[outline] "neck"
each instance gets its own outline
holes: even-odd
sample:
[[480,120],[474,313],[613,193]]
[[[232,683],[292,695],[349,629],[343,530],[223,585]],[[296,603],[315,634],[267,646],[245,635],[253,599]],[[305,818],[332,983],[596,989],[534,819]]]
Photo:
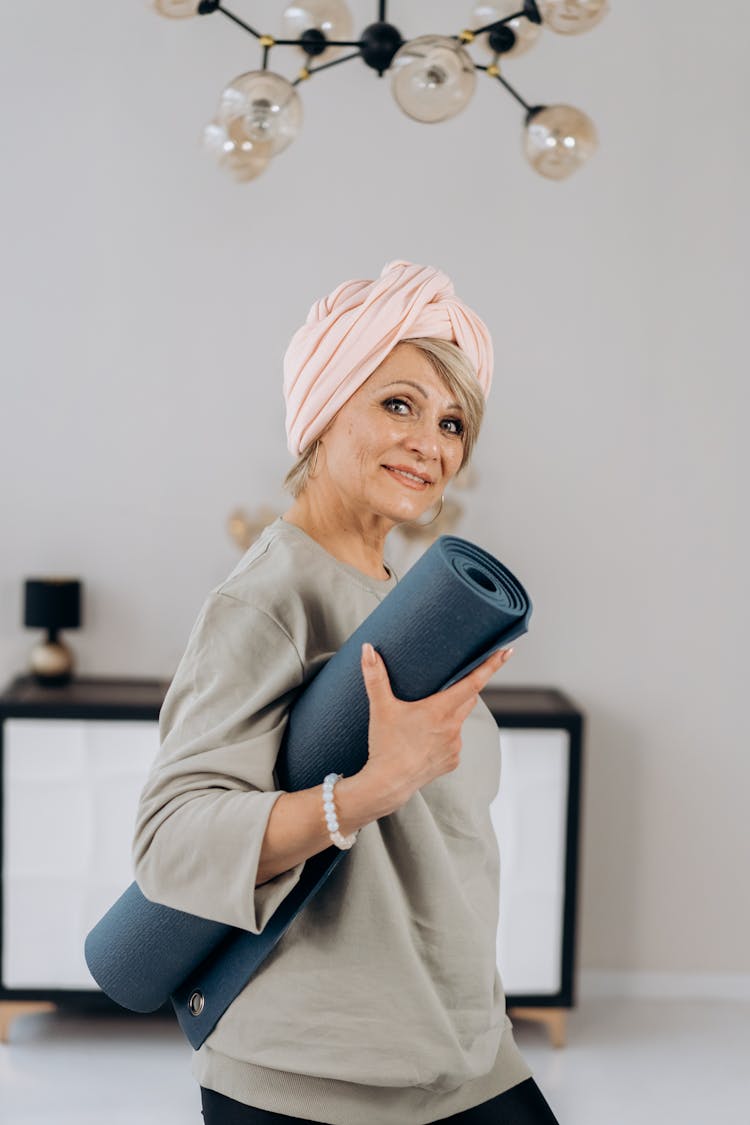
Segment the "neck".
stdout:
[[298,526],[336,558],[379,580],[384,580],[389,577],[383,562],[384,546],[386,535],[396,523],[374,512],[349,510],[339,501],[322,498],[312,481],[283,515],[284,520]]

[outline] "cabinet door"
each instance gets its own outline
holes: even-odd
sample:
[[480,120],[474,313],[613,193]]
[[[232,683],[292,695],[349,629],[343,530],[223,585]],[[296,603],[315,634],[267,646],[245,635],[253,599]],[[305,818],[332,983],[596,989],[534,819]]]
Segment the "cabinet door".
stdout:
[[152,721],[32,719],[7,719],[4,724],[2,960],[0,974],[5,989],[97,989],[84,960],[83,945],[86,934],[133,880],[131,850],[137,804],[146,775],[158,748],[158,723]]
[[555,995],[561,991],[567,800],[569,775],[569,736],[566,730],[500,728],[501,778],[498,793],[490,809],[500,851],[500,904],[497,948],[498,967],[506,995]]

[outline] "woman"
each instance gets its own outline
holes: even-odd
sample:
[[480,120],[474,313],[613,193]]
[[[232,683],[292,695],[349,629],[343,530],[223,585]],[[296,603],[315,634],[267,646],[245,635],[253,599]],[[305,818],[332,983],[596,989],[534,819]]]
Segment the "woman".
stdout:
[[290,708],[306,684],[398,582],[383,553],[387,531],[441,503],[445,486],[469,461],[492,378],[492,344],[484,323],[455,296],[450,279],[434,269],[396,260],[373,281],[348,281],[313,306],[285,355],[284,386],[288,445],[298,459],[285,480],[295,502],[265,529],[224,582],[208,594],[160,712],[161,747],[140,799],[133,850],[137,881],[149,899],[258,933],[299,880],[306,860],[334,844],[351,850],[284,935],[193,1057],[206,1125],[310,1121],[332,1125],[420,1125],[438,1120],[493,1125],[554,1125],[555,1119],[515,1044],[496,962],[500,859],[488,810],[501,779],[497,726],[478,693],[513,651],[500,651],[444,692],[409,704],[393,697],[385,664],[371,646],[362,646],[362,672],[370,703],[368,762],[358,773],[293,793],[279,790],[275,766]]

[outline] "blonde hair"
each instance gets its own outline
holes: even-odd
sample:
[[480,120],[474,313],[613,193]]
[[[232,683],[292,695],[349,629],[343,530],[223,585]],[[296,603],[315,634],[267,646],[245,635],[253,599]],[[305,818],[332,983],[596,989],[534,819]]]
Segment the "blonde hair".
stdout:
[[[468,466],[479,432],[485,411],[485,398],[478,381],[475,369],[465,352],[452,342],[432,337],[409,338],[399,342],[413,344],[424,352],[436,373],[443,381],[462,409],[464,417],[463,452],[459,473]],[[324,435],[325,429],[300,455],[295,463],[285,476],[282,487],[290,492],[295,499],[304,491],[310,478],[310,466],[315,463],[320,437]]]

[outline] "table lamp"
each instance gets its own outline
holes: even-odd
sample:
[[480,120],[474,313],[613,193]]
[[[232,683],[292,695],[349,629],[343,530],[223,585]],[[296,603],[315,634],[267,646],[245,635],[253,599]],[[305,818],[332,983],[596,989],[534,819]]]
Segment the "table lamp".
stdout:
[[57,636],[60,629],[78,628],[81,623],[81,581],[73,578],[31,578],[25,580],[24,623],[26,627],[48,629],[47,638],[35,646],[31,654],[30,669],[37,682],[45,686],[57,686],[69,682],[72,676],[74,662],[72,650]]

